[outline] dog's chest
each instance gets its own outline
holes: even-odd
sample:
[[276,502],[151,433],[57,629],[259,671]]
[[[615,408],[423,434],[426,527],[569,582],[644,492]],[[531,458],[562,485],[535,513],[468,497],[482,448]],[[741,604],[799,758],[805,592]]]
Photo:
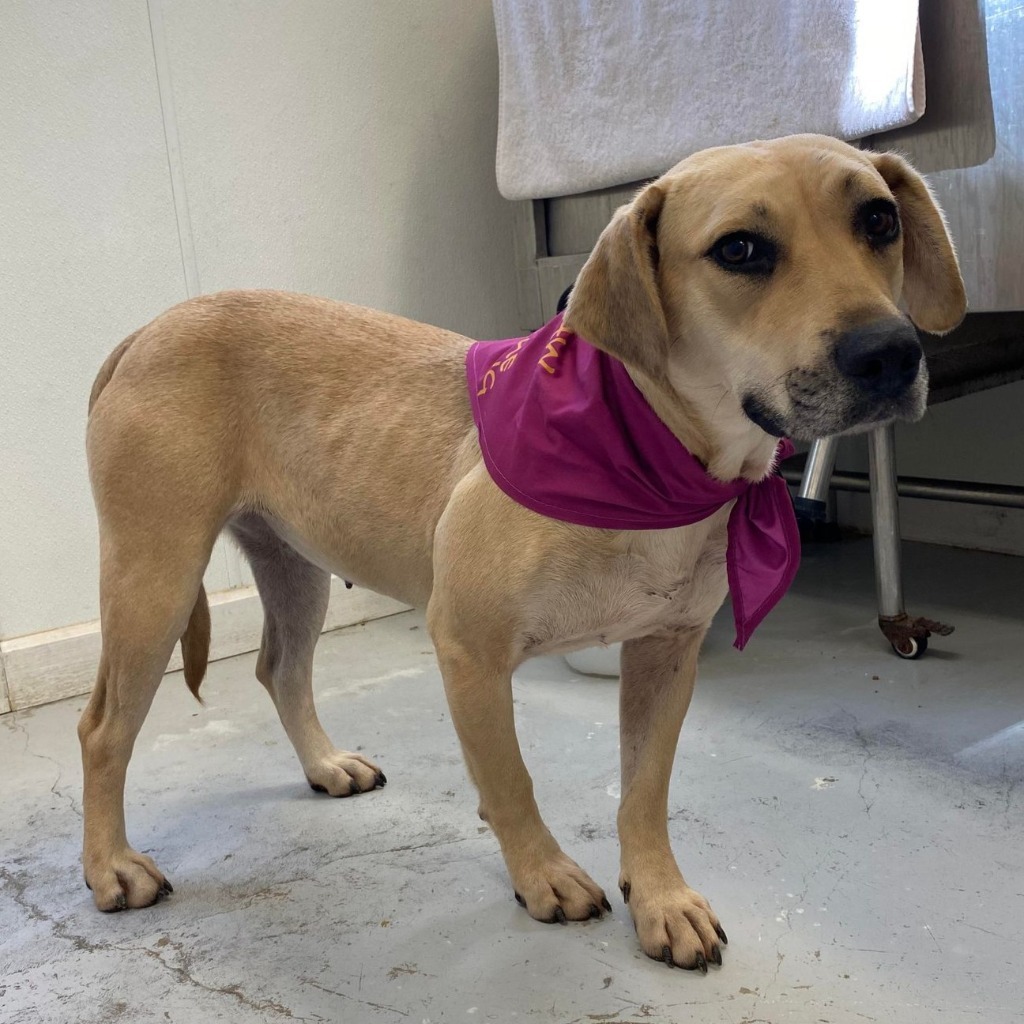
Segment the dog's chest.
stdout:
[[703,522],[672,530],[638,531],[621,534],[615,544],[574,573],[567,571],[541,591],[529,613],[523,643],[527,654],[556,653],[585,646],[611,643],[653,634],[681,631],[706,625],[720,606],[727,592],[726,555],[726,527],[730,505]]

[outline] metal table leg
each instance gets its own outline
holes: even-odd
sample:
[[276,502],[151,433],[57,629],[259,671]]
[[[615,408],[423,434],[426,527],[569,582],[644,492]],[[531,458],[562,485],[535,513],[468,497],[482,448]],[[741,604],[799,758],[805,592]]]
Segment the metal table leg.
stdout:
[[800,529],[803,542],[836,541],[840,538],[837,524],[827,522],[827,503],[839,442],[838,438],[824,438],[814,441],[807,455],[798,493],[793,502]]
[[923,618],[911,618],[907,613],[904,604],[901,569],[899,516],[895,454],[895,428],[890,425],[878,428],[869,434],[869,471],[872,507],[874,554],[880,628],[900,657],[911,659],[919,657],[927,650],[927,638],[933,633],[944,636],[952,632],[954,627]]
[[834,437],[815,440],[807,455],[803,476],[795,503],[798,510],[804,512],[812,519],[823,519],[840,439]]

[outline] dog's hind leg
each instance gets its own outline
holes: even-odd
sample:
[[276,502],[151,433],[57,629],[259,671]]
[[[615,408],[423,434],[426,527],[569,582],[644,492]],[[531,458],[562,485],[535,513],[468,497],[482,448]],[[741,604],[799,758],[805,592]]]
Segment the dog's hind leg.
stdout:
[[312,685],[313,653],[325,620],[330,590],[330,574],[307,560],[276,534],[261,516],[246,513],[233,519],[228,527],[249,560],[263,604],[265,617],[262,642],[256,669],[257,678],[267,688],[312,789],[342,798],[386,784],[386,778],[378,767],[361,755],[334,748],[316,714]]
[[215,531],[204,537],[168,528],[150,542],[145,533],[124,534],[101,519],[100,589],[102,650],[96,684],[78,727],[83,759],[84,873],[98,909],[109,911],[149,906],[172,888],[152,859],[131,849],[126,836],[124,809],[125,778],[133,747],[174,647],[194,615],[204,619],[207,611],[200,583],[215,537]]

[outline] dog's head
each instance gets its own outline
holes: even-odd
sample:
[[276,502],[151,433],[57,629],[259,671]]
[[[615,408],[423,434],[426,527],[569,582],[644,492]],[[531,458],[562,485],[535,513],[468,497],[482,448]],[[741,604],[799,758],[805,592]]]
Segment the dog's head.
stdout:
[[566,312],[566,326],[652,379],[667,382],[683,398],[691,387],[719,389],[716,410],[747,418],[770,435],[810,439],[847,432],[896,419],[918,419],[926,409],[927,375],[914,325],[934,334],[949,331],[963,319],[967,302],[954,250],[941,212],[922,178],[900,156],[862,151],[827,137],[805,135],[705,151],[683,161],[615,214],[579,276]]

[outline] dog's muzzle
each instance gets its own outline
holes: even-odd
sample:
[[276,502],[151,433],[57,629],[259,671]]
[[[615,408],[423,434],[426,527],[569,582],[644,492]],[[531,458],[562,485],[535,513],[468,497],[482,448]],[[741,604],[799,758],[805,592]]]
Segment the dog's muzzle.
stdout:
[[923,352],[914,327],[905,318],[895,317],[869,322],[831,336],[832,342],[825,358],[816,366],[795,367],[785,376],[783,401],[766,389],[753,389],[742,397],[742,407],[748,418],[769,434],[806,440],[867,429],[877,424],[898,419],[917,420],[923,414],[927,395],[927,374],[922,362]]
[[839,373],[867,399],[880,401],[897,400],[902,397],[917,379],[923,353],[916,331],[905,318],[888,318],[857,327],[842,334],[837,339],[834,350],[835,363]]

